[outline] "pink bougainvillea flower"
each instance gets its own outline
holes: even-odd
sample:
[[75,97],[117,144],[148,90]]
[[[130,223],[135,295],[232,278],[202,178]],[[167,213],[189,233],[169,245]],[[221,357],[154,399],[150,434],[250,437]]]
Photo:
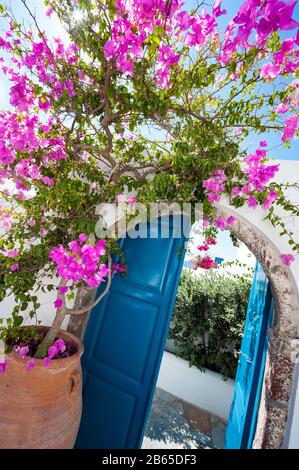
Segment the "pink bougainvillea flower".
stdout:
[[[96,252],[98,256],[102,256],[106,255],[106,251],[105,246],[106,244],[106,240],[99,240],[95,246],[95,252]],[[84,249],[83,250],[84,252]]]
[[271,208],[273,204],[278,198],[279,197],[276,191],[272,189],[271,189],[266,197],[266,198],[262,206],[263,209],[267,209]]
[[10,104],[15,107],[21,112],[27,112],[34,103],[34,89],[29,83],[29,79],[25,76],[15,76],[17,77],[13,80],[17,83],[11,87],[10,92]]
[[42,182],[47,185],[52,187],[53,185],[54,187],[54,180],[51,178],[47,176],[46,176],[42,178]]
[[0,374],[5,372],[7,367],[7,366],[8,363],[6,359],[2,360],[1,358],[0,363]]
[[57,298],[54,303],[54,305],[56,309],[60,309],[63,305],[63,300],[61,298]]
[[18,250],[16,249],[12,249],[6,252],[6,256],[13,259],[17,257],[18,255]]
[[229,225],[231,225],[235,223],[236,222],[236,218],[233,216],[229,216],[226,220],[226,224]]
[[295,135],[298,130],[298,123],[299,119],[297,115],[291,115],[286,118],[285,123],[283,134],[281,138],[281,139],[284,143],[291,140]]
[[259,145],[261,146],[259,147],[267,147],[267,142],[265,140],[261,140],[263,141],[260,141]]
[[23,191],[18,191],[17,196],[17,198],[21,201],[26,199],[26,197]]
[[126,266],[124,265],[126,264],[120,263],[113,263],[111,267],[112,268],[112,272],[115,273],[125,273],[127,270]]
[[42,237],[46,236],[47,232],[47,230],[43,227],[39,230],[38,234]]
[[[294,0],[287,2],[279,0],[266,0],[262,2],[261,0],[248,0],[242,2],[239,10],[227,27],[225,33],[225,40],[222,47],[221,64],[224,65],[230,60],[239,47],[252,46],[249,42],[250,37],[257,32],[257,39],[258,43],[263,45],[270,34],[275,31],[284,30],[290,30],[296,28],[299,24],[292,17],[295,6],[297,2]],[[265,65],[270,69],[276,66],[270,63]],[[272,71],[266,72],[267,77]]]
[[235,187],[232,189],[232,193],[230,193],[234,196],[239,196],[241,192],[241,189],[239,187]]
[[192,25],[194,22],[194,18],[190,17],[189,13],[185,10],[180,12],[176,15],[176,20],[181,30],[184,31],[188,30]]
[[47,356],[47,358],[46,356],[43,360],[43,365],[47,367],[50,366],[51,362],[51,358]]
[[20,267],[19,263],[14,263],[13,265],[12,263],[10,270],[13,272],[17,271],[17,269],[18,271]]
[[220,194],[224,191],[225,187],[225,182],[227,178],[223,170],[219,169],[214,172],[212,176],[203,182],[203,186],[208,192],[208,199],[210,203],[216,202],[220,200]]
[[19,356],[22,358],[23,358],[27,355],[29,351],[29,347],[27,346],[22,346],[24,347],[20,347],[18,351]]
[[63,295],[67,293],[69,288],[67,286],[63,286],[58,288],[59,292],[59,293]]
[[203,268],[201,269],[209,270],[218,266],[216,262],[209,256],[207,255],[203,257],[199,256],[197,258],[195,261],[195,265],[194,269]]
[[202,251],[207,251],[209,250],[209,246],[205,244],[201,245],[199,245],[197,246],[197,250]]
[[31,371],[35,366],[36,362],[35,364],[35,360],[36,359],[32,358],[27,362],[26,369],[27,371]]
[[225,220],[221,215],[220,217],[216,218],[215,222],[215,226],[221,230],[225,230],[227,226],[227,224]]
[[295,257],[291,254],[282,254],[280,257],[282,261],[285,266],[289,266],[295,261]]
[[39,109],[45,112],[49,111],[49,108],[50,110],[52,106],[50,100],[48,98],[44,97],[43,98],[39,98],[38,103]]
[[[116,2],[116,12],[111,29],[111,36],[104,46],[105,57],[109,60],[114,58],[117,69],[125,75],[134,76],[134,63],[143,58],[145,41],[155,32],[155,28],[164,25],[168,37],[174,37],[182,35],[182,41],[186,46],[198,48],[206,43],[209,36],[215,39],[214,34],[217,23],[216,19],[227,11],[221,9],[221,0],[216,0],[210,15],[203,9],[201,14],[197,14],[191,17],[187,11],[182,9],[185,3],[175,0],[169,3],[167,0],[147,1],[138,0],[125,2],[121,1]],[[172,68],[180,59],[176,46],[169,41],[161,40],[158,48],[156,74],[156,83],[161,88],[170,88],[171,84],[170,75]]]
[[246,195],[247,194],[251,191],[252,191],[252,186],[249,184],[247,184],[243,186],[242,189],[242,194]]
[[272,80],[273,80],[280,74],[281,70],[279,66],[268,62],[262,66],[260,73],[261,78],[264,78],[269,81]]
[[54,343],[53,345],[48,348],[48,356],[50,359],[54,358],[57,354],[58,353],[58,349]]
[[207,197],[208,197],[208,201],[211,203],[218,202],[220,199],[220,195],[216,193],[210,192]]
[[66,350],[66,346],[64,341],[60,338],[56,340],[53,345],[48,348],[48,353],[47,357],[44,358],[43,363],[47,368],[51,363],[51,361],[58,353],[62,353]]
[[288,112],[288,107],[282,103],[280,104],[273,110],[277,113],[284,114]]
[[66,350],[66,346],[64,340],[60,338],[58,339],[54,342],[54,346],[56,347],[58,353],[62,353]]
[[134,206],[136,204],[137,200],[135,196],[134,196],[130,198],[129,198],[127,202],[129,206]]
[[244,160],[248,166],[242,170],[247,179],[248,183],[242,187],[242,193],[245,195],[255,190],[260,191],[264,191],[266,183],[267,183],[274,177],[276,173],[279,169],[279,165],[270,165],[266,163],[267,155],[265,149],[259,147],[254,153],[247,156]]
[[53,7],[52,9],[51,7],[47,9],[46,12],[46,16],[51,17],[51,16],[54,12]]
[[106,240],[99,240],[95,245],[88,243],[82,243],[79,241],[75,240],[69,243],[68,248],[65,248],[61,245],[51,250],[49,258],[57,264],[57,275],[68,281],[75,283],[79,281],[83,281],[90,287],[97,287],[102,283],[110,272],[105,263],[102,262],[102,257],[106,255]]
[[116,44],[114,40],[109,40],[105,43],[104,48],[104,50],[105,56],[108,60],[112,58],[117,52],[118,49]]
[[253,208],[255,208],[257,206],[257,202],[255,197],[253,195],[249,195],[251,196],[249,197],[247,202],[248,206],[248,207]]
[[284,254],[280,255],[280,258],[283,263],[285,266],[289,266],[295,261],[295,257],[293,255],[289,254]]
[[221,8],[222,0],[215,0],[215,2],[213,6],[212,12],[215,16],[216,17],[221,16],[227,14],[227,10],[223,9],[222,11]]
[[76,96],[76,92],[74,87],[74,83],[70,80],[64,82],[64,86],[66,89],[68,93],[69,97],[73,97]]
[[287,2],[287,3],[276,0],[274,1],[272,0],[273,10],[277,7],[277,12],[279,19],[279,27],[283,30],[288,30],[293,29],[299,26],[298,22],[292,19],[292,17],[295,7],[297,3],[297,0],[292,0]]
[[88,240],[88,236],[82,233],[79,235],[79,241],[83,243]]

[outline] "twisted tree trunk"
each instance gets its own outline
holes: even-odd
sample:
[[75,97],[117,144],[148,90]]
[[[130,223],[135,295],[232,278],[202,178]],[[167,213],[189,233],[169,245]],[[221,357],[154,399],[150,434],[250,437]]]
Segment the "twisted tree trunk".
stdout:
[[89,315],[91,312],[90,306],[94,303],[97,291],[97,288],[93,289],[85,287],[78,289],[74,305],[74,310],[80,310],[85,307],[90,308],[83,313],[77,314],[70,313],[70,319],[68,324],[67,331],[73,334],[81,339],[83,337],[86,325],[88,321]]

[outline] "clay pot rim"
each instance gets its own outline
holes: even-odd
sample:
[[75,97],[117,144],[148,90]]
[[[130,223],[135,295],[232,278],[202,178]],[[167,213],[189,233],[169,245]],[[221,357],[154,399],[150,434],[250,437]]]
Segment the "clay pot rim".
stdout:
[[[81,340],[76,336],[64,330],[59,330],[57,336],[60,338],[73,341],[77,347],[77,352],[71,356],[65,358],[57,359],[52,359],[49,366],[45,366],[43,363],[43,359],[38,359],[30,356],[26,356],[22,359],[17,352],[13,351],[4,355],[8,359],[8,363],[11,361],[19,363],[25,366],[29,359],[35,359],[35,364],[34,369],[38,367],[42,367],[43,369],[50,370],[62,368],[68,365],[72,362],[76,363],[81,357],[84,351],[84,346]],[[43,331],[47,331],[51,328],[48,326],[38,325],[37,330]],[[23,327],[26,328],[26,326]]]

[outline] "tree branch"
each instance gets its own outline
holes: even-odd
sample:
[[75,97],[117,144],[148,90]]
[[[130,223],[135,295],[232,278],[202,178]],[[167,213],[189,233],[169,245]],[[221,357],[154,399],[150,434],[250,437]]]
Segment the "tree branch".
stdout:
[[98,305],[108,292],[110,288],[111,284],[112,276],[112,259],[110,254],[108,254],[108,268],[109,270],[107,284],[105,289],[94,303],[85,306],[80,309],[74,310],[76,309],[68,309],[66,310],[66,314],[73,315],[79,315],[91,310]]

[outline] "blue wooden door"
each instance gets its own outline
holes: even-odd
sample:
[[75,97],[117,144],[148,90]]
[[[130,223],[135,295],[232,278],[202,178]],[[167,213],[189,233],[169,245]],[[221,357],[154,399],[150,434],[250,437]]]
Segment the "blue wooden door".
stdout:
[[267,336],[268,328],[272,318],[272,298],[270,286],[267,277],[259,264],[257,263],[254,274],[248,306],[244,332],[235,383],[234,394],[227,429],[225,447],[229,449],[251,448],[255,432],[257,418],[264,372],[265,361],[268,341]]
[[156,226],[151,228],[151,236],[159,233],[159,238],[124,238],[121,244],[130,270],[125,277],[117,276],[113,278],[111,288],[104,300],[92,313],[84,337],[85,351],[82,362],[83,368],[83,412],[76,448],[138,448],[141,444],[144,430],[154,391],[166,340],[185,254],[185,237],[174,238],[173,235],[182,218],[170,217],[169,238],[161,238],[161,230],[168,223],[168,218],[158,218]]

